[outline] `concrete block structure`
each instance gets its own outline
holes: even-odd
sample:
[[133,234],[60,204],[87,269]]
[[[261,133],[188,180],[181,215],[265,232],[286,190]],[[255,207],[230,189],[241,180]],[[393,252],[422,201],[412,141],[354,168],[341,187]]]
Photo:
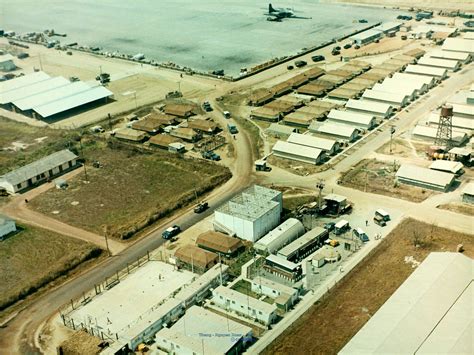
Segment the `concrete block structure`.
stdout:
[[249,188],[216,210],[214,214],[214,228],[219,231],[233,234],[242,239],[255,242],[279,224],[282,207],[282,193],[259,185],[254,185]]
[[267,303],[251,297],[239,292],[223,286],[220,286],[212,291],[213,295],[212,302],[219,307],[225,310],[234,312],[241,316],[249,318],[257,322],[267,325],[272,324],[276,319],[277,313],[276,315],[277,309],[276,305]]

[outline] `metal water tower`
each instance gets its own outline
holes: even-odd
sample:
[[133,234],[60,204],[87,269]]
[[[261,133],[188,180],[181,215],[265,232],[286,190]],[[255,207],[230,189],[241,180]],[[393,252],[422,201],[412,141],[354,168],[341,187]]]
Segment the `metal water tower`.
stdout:
[[448,150],[452,147],[453,143],[452,138],[452,128],[453,106],[446,104],[441,107],[440,117],[439,121],[438,128],[435,140],[435,145],[442,147],[446,150]]

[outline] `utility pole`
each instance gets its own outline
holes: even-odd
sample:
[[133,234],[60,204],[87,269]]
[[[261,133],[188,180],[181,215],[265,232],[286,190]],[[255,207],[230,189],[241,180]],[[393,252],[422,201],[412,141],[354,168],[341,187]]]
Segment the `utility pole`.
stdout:
[[[106,246],[107,251],[109,256],[112,256],[112,254],[109,247],[108,240],[109,227],[106,224],[104,227],[104,234]],[[127,265],[127,270],[128,268],[128,263]]]
[[82,141],[82,134],[81,132],[79,139],[80,146],[82,158],[84,162],[83,163],[84,170],[85,176],[85,180],[88,181],[88,178],[86,166],[86,161],[84,155]]
[[317,182],[316,187],[319,191],[318,200],[318,214],[321,210],[322,196],[322,190],[324,189],[325,183],[324,185],[324,180],[321,179]]
[[390,147],[389,151],[391,155],[392,153],[392,142],[393,134],[394,134],[396,130],[395,131],[395,126],[393,125],[391,125],[390,132]]

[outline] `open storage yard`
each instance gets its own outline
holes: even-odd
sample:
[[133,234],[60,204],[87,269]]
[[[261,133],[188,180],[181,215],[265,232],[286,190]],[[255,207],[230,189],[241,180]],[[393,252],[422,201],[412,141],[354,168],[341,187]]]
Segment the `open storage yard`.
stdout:
[[85,183],[85,175],[83,171],[69,182],[70,186],[65,190],[52,189],[28,203],[32,208],[72,225],[101,234],[108,228],[109,236],[125,239],[176,209],[195,200],[195,194],[200,195],[231,178],[229,170],[222,166],[201,160],[187,159],[165,152],[147,152],[113,141],[107,143],[98,141],[84,143],[84,156],[88,162],[100,162],[101,168],[93,168],[88,163],[87,170],[88,183]]
[[363,191],[399,198],[416,202],[420,202],[436,193],[431,190],[427,190],[422,188],[398,183],[395,183],[395,174],[398,168],[398,164],[394,167],[393,163],[374,160],[363,160],[341,176],[341,184],[350,187]]
[[0,175],[57,151],[64,149],[68,147],[68,142],[72,144],[72,139],[75,134],[72,130],[67,132],[60,130],[56,130],[40,127],[35,127],[7,119],[0,116]]
[[59,277],[66,274],[83,262],[92,258],[98,257],[101,253],[100,249],[88,243],[76,239],[63,236],[43,229],[27,226],[18,226],[20,231],[4,241],[0,243],[0,270],[2,270],[0,277],[0,312],[10,305],[21,299],[23,299],[45,285]]
[[[422,262],[430,252],[455,251],[458,244],[463,244],[466,256],[474,257],[474,240],[471,235],[462,234],[407,218],[398,226],[357,266],[319,302],[318,302],[289,328],[274,342],[262,354],[336,354],[358,331],[408,277],[414,271],[418,262]],[[314,333],[316,328],[319,336],[307,336]]]

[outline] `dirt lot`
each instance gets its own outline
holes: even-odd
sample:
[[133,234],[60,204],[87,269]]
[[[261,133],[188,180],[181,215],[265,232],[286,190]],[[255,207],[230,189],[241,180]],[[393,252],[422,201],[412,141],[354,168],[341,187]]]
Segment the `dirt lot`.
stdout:
[[[431,251],[455,251],[458,244],[463,243],[465,250],[465,254],[470,257],[474,257],[474,239],[469,235],[462,234],[413,220],[407,219],[391,232],[381,244],[363,261],[354,269],[334,288],[330,292],[327,297],[318,302],[262,353],[267,354],[336,354],[358,331],[406,279],[415,270],[413,264],[405,261],[405,257],[412,257],[419,262],[423,261]],[[420,247],[415,248],[414,244],[415,238]],[[314,333],[317,328],[317,336],[308,336]]]
[[65,190],[52,189],[29,203],[32,208],[69,224],[101,234],[107,229],[110,236],[118,238],[127,239],[140,230],[185,204],[195,202],[196,195],[201,195],[230,178],[230,171],[223,166],[200,160],[188,159],[162,151],[145,152],[114,140],[108,142],[98,141],[85,143],[84,154],[87,162],[99,161],[102,167],[95,168],[88,164],[87,169],[88,183],[85,183],[85,175],[83,171],[70,182],[70,187]]
[[83,330],[81,331],[77,331],[69,338],[60,345],[64,355],[97,354],[102,350],[99,346],[102,342],[99,338],[92,336]]
[[76,134],[73,132],[68,132],[39,127],[34,127],[7,119],[0,116],[0,175],[5,173],[17,167],[27,164],[44,156],[68,147],[68,145],[74,145],[73,139]]
[[319,165],[315,165],[298,161],[287,159],[282,158],[271,155],[267,160],[270,166],[276,166],[289,171],[294,174],[301,176],[305,176],[315,174],[315,173],[327,170],[327,164]]
[[448,210],[454,212],[463,214],[469,216],[474,216],[474,206],[466,203],[450,203],[448,204],[444,204],[437,207],[438,208]]
[[385,154],[392,154],[397,156],[409,158],[410,157],[417,157],[426,158],[426,150],[429,146],[429,144],[413,143],[405,139],[397,138],[392,141],[392,153],[390,153],[390,141],[375,151],[378,153]]
[[395,184],[395,176],[398,166],[385,162],[374,160],[363,160],[341,176],[341,182],[342,185],[373,193],[380,194],[411,201],[420,202],[436,193],[436,192],[418,187],[402,184]]
[[16,301],[33,293],[46,284],[67,273],[86,260],[97,257],[101,254],[101,250],[90,244],[73,238],[69,238],[40,228],[18,226],[21,231],[0,243],[0,270],[2,270],[0,277],[0,312]]

